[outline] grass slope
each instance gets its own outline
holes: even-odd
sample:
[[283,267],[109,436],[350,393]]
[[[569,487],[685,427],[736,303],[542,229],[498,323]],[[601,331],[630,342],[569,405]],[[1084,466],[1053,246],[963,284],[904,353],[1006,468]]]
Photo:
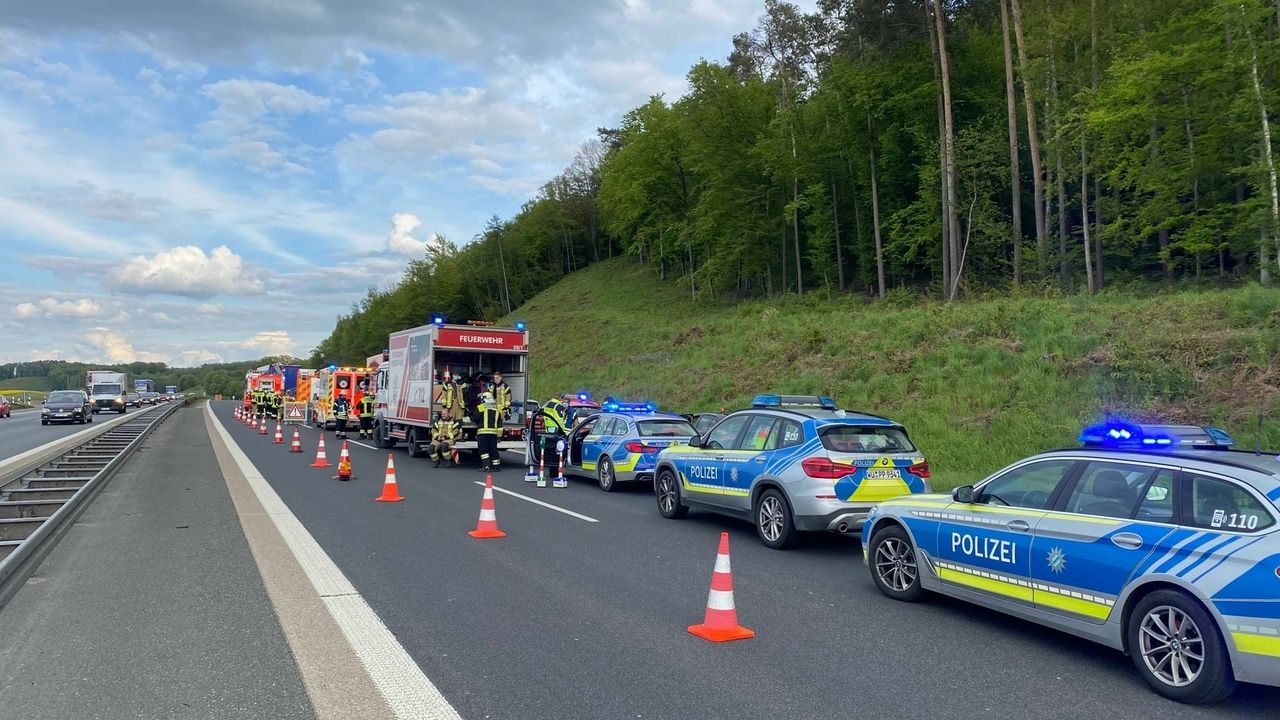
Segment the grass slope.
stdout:
[[19,377],[0,380],[0,390],[24,390],[48,392],[50,388],[48,377]]
[[829,300],[817,295],[735,303],[691,301],[686,288],[655,280],[649,270],[626,258],[601,263],[562,280],[512,315],[530,323],[532,387],[539,400],[553,393],[579,390],[658,402],[665,410],[692,411],[742,407],[758,392],[830,394],[843,406],[885,415],[903,423],[934,466],[936,487],[945,488],[974,481],[1020,457],[1054,447],[1072,446],[1082,425],[1108,414],[1148,420],[1215,422],[1233,433],[1242,447],[1280,449],[1280,291],[1253,286],[1236,289],[1062,297],[1006,297],[948,304],[929,301],[869,302],[845,296]]

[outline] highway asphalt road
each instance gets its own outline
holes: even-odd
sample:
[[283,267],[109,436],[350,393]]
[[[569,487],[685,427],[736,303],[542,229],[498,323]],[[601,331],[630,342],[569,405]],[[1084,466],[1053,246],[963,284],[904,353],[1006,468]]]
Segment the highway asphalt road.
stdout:
[[[12,417],[0,419],[0,461],[91,427],[101,420],[110,420],[120,416],[115,413],[94,415],[95,423],[78,424],[72,423],[43,426],[40,422],[40,414],[38,410],[27,411],[15,412]],[[139,411],[136,409],[129,409],[130,414]]]
[[[243,450],[431,679],[465,718],[845,718],[859,716],[903,718],[1268,718],[1280,704],[1280,690],[1244,685],[1226,703],[1203,709],[1166,701],[1148,690],[1124,656],[1096,645],[957,601],[937,597],[912,606],[887,600],[872,586],[855,538],[826,535],[808,536],[797,549],[782,552],[765,549],[749,524],[697,512],[678,522],[659,517],[650,489],[637,486],[607,495],[585,481],[571,481],[569,489],[536,488],[522,481],[523,469],[513,466],[496,476],[496,486],[558,506],[596,521],[591,522],[499,492],[496,498],[498,521],[508,538],[482,541],[468,537],[478,515],[483,475],[473,467],[432,470],[429,461],[410,459],[401,448],[394,453],[403,503],[374,503],[384,477],[387,452],[351,445],[355,481],[333,480],[334,471],[308,468],[315,455],[316,430],[302,429],[304,454],[295,454],[231,420],[232,402],[214,403],[215,412]],[[736,600],[741,622],[758,633],[755,639],[726,644],[711,644],[687,634],[686,626],[701,621],[720,530],[730,531]],[[328,456],[335,463],[340,449],[328,434]]]

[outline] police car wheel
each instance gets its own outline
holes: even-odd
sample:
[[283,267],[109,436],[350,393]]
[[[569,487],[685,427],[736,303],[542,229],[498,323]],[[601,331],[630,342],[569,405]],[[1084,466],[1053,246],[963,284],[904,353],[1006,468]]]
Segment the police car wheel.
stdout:
[[870,570],[875,583],[882,593],[893,599],[908,602],[916,600],[922,593],[915,550],[909,536],[901,526],[891,525],[876,532],[870,542],[868,553]]
[[785,497],[777,489],[769,488],[759,498],[755,507],[755,523],[759,537],[766,546],[775,549],[783,549],[794,544],[797,536],[791,509]]
[[606,492],[611,492],[615,490],[617,485],[616,477],[613,464],[608,457],[601,457],[597,470],[599,487]]
[[1208,704],[1224,700],[1234,689],[1235,683],[1226,646],[1212,617],[1198,602],[1177,590],[1158,590],[1143,598],[1131,611],[1126,629],[1129,653],[1140,675],[1157,693],[1176,701],[1191,704]]
[[659,472],[655,481],[655,494],[660,514],[664,517],[670,519],[679,519],[687,515],[689,508],[681,502],[680,490],[678,482],[673,471],[667,468]]

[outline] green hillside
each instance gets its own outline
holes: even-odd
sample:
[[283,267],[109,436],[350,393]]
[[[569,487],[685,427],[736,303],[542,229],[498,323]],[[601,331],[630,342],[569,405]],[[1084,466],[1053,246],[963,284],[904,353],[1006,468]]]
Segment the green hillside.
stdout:
[[759,392],[832,394],[842,406],[887,415],[905,424],[934,466],[936,487],[949,487],[976,480],[1013,459],[1047,448],[1072,445],[1082,424],[1110,412],[1140,419],[1213,422],[1229,430],[1248,449],[1260,438],[1266,448],[1280,449],[1280,291],[1251,286],[1235,289],[1060,297],[1008,297],[952,303],[914,300],[871,302],[845,296],[830,300],[812,295],[779,300],[696,304],[679,287],[655,280],[649,270],[626,258],[603,262],[563,279],[512,315],[530,324],[533,389],[539,400],[554,392],[581,390],[656,401],[666,410],[693,411],[741,407]]
[[25,390],[46,392],[50,390],[50,385],[48,377],[18,377],[7,379],[0,381],[0,390]]

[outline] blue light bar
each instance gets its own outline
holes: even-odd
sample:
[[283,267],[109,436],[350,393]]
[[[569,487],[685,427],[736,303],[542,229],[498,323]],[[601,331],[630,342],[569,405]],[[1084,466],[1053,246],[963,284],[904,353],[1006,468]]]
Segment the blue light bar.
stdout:
[[515,329],[522,332],[526,330],[526,323],[523,321],[516,321],[514,325]]
[[797,407],[817,408],[834,411],[837,407],[833,398],[825,396],[780,395],[772,394],[762,394],[755,397],[752,402],[753,407],[764,408],[772,407],[776,408]]
[[655,403],[651,402],[621,402],[611,399],[607,399],[601,408],[609,412],[640,414],[657,412],[657,407]]
[[445,322],[445,317],[441,314],[432,314],[432,324],[439,325],[443,325]]
[[1082,445],[1143,450],[1185,448],[1212,449],[1226,449],[1235,444],[1235,440],[1226,432],[1216,427],[1184,425],[1143,425],[1115,420],[1086,427],[1077,439]]

